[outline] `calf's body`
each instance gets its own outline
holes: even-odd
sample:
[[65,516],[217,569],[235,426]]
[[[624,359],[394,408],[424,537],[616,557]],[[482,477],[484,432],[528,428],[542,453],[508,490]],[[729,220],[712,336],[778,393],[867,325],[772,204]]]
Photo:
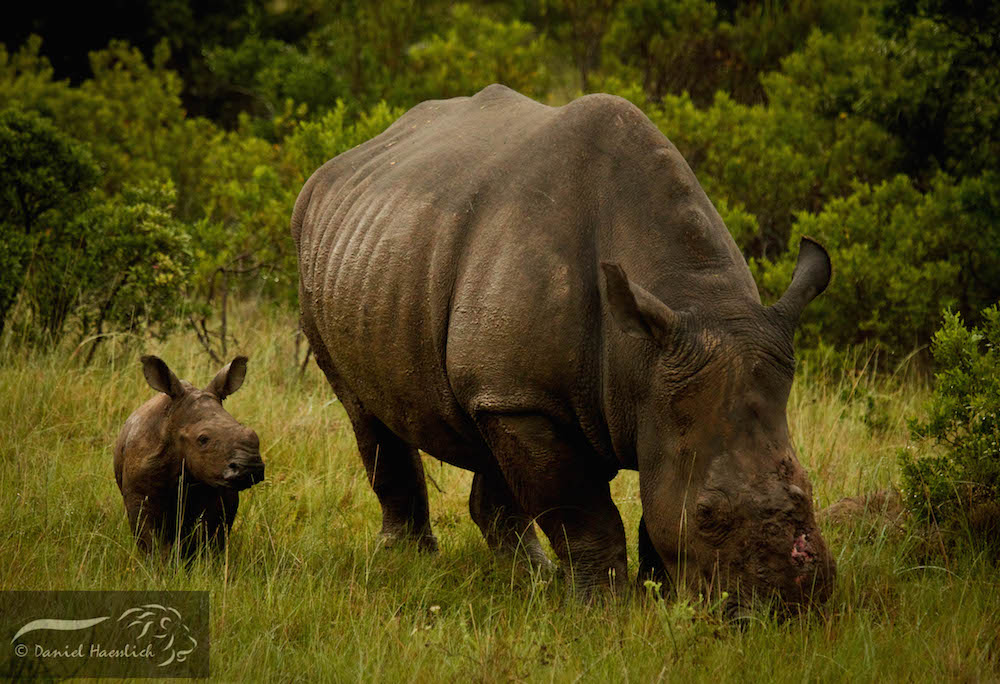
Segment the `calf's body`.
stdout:
[[147,355],[142,359],[144,375],[151,386],[161,393],[147,401],[129,416],[114,446],[114,470],[133,534],[140,549],[151,551],[158,547],[168,549],[178,540],[182,542],[184,555],[189,555],[206,542],[222,547],[237,513],[240,491],[263,479],[264,465],[259,453],[259,441],[254,431],[239,424],[222,406],[222,401],[241,386],[246,372],[246,357],[238,357],[220,371],[205,390],[177,378],[162,360]]

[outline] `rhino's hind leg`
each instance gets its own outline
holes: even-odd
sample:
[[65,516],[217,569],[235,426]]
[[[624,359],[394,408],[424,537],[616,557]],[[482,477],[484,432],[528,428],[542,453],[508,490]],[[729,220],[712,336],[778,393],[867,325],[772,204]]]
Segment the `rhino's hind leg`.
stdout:
[[579,595],[585,596],[598,587],[609,587],[616,591],[624,590],[627,577],[625,532],[620,514],[611,497],[606,472],[586,465],[585,447],[566,440],[547,417],[529,414],[488,414],[479,416],[477,420],[509,487],[525,511],[538,522],[570,577]]
[[423,551],[437,551],[437,541],[431,530],[427,489],[421,458],[417,450],[399,438],[374,416],[362,414],[356,419],[351,415],[359,450],[372,488],[378,498],[382,511],[382,525],[381,536],[387,547],[402,541],[415,541]]
[[345,409],[353,426],[359,451],[370,483],[380,503],[383,520],[380,535],[387,547],[402,541],[415,541],[423,551],[437,551],[437,541],[431,530],[427,489],[421,458],[417,450],[401,439],[366,409],[337,373],[324,344],[307,316],[303,315],[302,327],[315,354],[317,364],[324,373]]
[[552,565],[536,536],[532,520],[517,501],[499,472],[490,471],[475,473],[469,500],[470,515],[480,529],[490,549],[497,555],[514,558],[525,556],[533,567],[548,568]]

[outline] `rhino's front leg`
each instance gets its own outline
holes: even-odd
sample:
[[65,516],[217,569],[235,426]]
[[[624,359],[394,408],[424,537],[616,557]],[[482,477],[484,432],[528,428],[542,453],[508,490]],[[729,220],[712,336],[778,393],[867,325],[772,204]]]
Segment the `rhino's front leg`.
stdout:
[[533,567],[548,568],[553,565],[546,555],[536,535],[531,517],[526,513],[509,488],[501,473],[497,470],[475,473],[469,500],[470,514],[480,529],[490,549],[499,556],[515,558],[524,555]]
[[204,512],[205,537],[219,552],[225,548],[239,505],[239,492],[231,490],[222,489],[212,493],[209,499]]
[[155,502],[143,495],[130,493],[123,497],[129,523],[133,536],[140,551],[147,553],[152,552],[158,540],[158,524],[162,514]]
[[646,528],[644,518],[641,518],[638,528],[638,548],[639,568],[637,578],[637,587],[642,592],[646,580],[661,583],[661,591],[665,594],[672,589],[672,579],[661,558],[653,545]]
[[626,543],[623,522],[611,496],[606,474],[597,467],[598,459],[584,447],[572,443],[546,416],[526,414],[480,414],[477,421],[508,485],[525,511],[536,520],[548,538],[578,593],[587,597],[595,588],[606,587],[618,592],[624,589],[627,577]]

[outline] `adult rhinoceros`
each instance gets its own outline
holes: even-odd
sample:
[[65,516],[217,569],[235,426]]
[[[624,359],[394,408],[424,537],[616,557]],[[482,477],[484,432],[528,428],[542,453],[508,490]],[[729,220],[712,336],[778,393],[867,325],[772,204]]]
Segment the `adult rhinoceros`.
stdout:
[[643,515],[639,530],[640,572],[703,578],[742,596],[775,592],[789,604],[828,597],[835,566],[814,521],[810,484],[790,442],[785,411],[794,371],[793,332],[803,307],[827,286],[832,268],[824,248],[804,239],[790,288],[775,306],[764,307],[743,256],[680,153],[636,107],[617,97],[590,94],[560,108],[542,105],[496,84],[471,97],[421,103],[378,136],[326,163],[305,183],[290,221],[299,256],[301,323],[322,369],[349,414],[368,476],[383,510],[382,534],[388,543],[405,537],[436,549],[419,449],[473,473],[470,512],[493,550],[510,553],[519,543],[535,561],[546,562],[530,522],[535,519],[581,590],[626,581],[626,535],[608,483],[620,469],[638,469]]

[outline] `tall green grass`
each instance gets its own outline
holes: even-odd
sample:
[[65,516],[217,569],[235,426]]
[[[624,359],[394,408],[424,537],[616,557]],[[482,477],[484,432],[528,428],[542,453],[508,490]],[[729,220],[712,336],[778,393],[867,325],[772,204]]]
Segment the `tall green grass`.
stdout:
[[[691,597],[673,602],[644,597],[584,604],[568,598],[564,582],[491,557],[466,509],[471,475],[427,458],[432,517],[442,552],[432,557],[407,549],[378,549],[379,508],[365,478],[347,417],[313,364],[300,376],[295,357],[294,314],[244,305],[236,319],[241,352],[251,357],[246,384],[226,402],[230,413],[259,432],[268,480],[242,495],[240,512],[226,554],[199,558],[188,568],[143,559],[133,545],[112,470],[111,446],[126,416],[152,393],[142,378],[138,355],[157,352],[182,377],[206,385],[217,369],[187,334],[140,350],[109,342],[89,369],[68,352],[0,352],[0,589],[201,589],[211,591],[212,677],[228,681],[277,680],[493,681],[824,680],[1000,680],[1000,589],[995,565],[970,551],[932,552],[919,535],[875,518],[828,527],[825,533],[840,566],[836,591],[824,611],[782,622],[761,614],[740,630]],[[789,404],[789,422],[800,459],[812,476],[818,505],[893,485],[897,449],[907,444],[905,417],[918,412],[927,391],[918,384],[865,371],[839,374],[813,356],[802,364]],[[630,569],[635,572],[635,531],[640,513],[637,475],[623,471],[612,484],[629,536]]]

